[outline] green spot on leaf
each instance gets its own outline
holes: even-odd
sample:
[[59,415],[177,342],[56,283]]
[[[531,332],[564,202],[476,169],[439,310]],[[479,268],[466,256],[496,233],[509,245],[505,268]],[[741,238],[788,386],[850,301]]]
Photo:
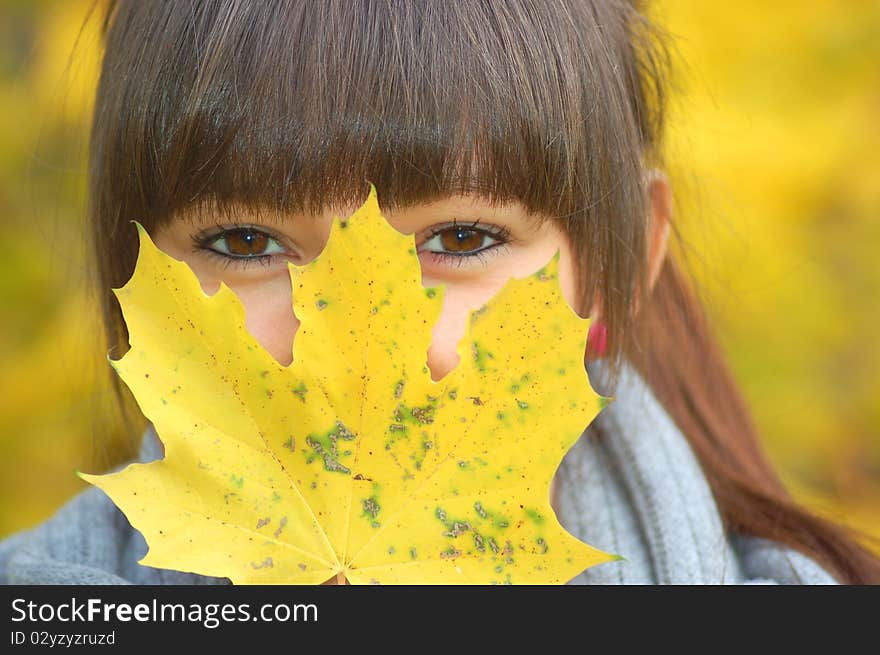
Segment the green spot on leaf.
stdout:
[[322,459],[325,470],[347,474],[351,475],[351,470],[340,461],[341,457],[351,453],[347,450],[340,455],[338,442],[341,440],[352,441],[355,437],[341,422],[337,421],[336,426],[324,435],[309,435],[305,441],[315,454],[307,460],[312,461],[316,456]]
[[381,509],[377,499],[374,495],[369,498],[362,500],[362,505],[363,511],[362,516],[370,520],[373,527],[379,527],[379,524],[376,520]]
[[291,392],[298,397],[300,401],[305,402],[306,400],[306,394],[308,390],[304,383],[300,382],[296,387],[291,388]]
[[488,360],[494,359],[492,353],[483,349],[477,342],[472,342],[471,347],[473,359],[477,369],[481,372],[485,372],[486,370]]

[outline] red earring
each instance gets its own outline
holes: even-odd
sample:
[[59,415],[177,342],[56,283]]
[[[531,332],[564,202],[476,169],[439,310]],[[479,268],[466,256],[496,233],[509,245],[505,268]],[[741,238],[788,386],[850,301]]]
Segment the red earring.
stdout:
[[603,357],[607,350],[607,327],[605,323],[599,320],[591,321],[586,344],[586,351],[585,355],[587,359],[594,359]]

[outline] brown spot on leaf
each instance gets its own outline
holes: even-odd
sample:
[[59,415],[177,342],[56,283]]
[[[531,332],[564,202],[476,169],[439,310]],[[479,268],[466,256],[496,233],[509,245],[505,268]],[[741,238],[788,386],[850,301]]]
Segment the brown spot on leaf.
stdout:
[[363,509],[365,513],[370,515],[371,517],[375,519],[380,511],[380,507],[377,501],[373,498],[363,499],[362,503]]
[[340,472],[350,474],[350,469],[342,464],[337,460],[338,454],[335,447],[335,441],[332,442],[333,446],[333,452],[328,452],[321,443],[310,436],[306,438],[306,442],[323,461],[325,469],[332,472]]
[[444,536],[453,537],[453,538],[457,537],[466,532],[470,530],[470,526],[467,522],[454,521],[451,527],[448,531],[444,533]]
[[422,407],[413,407],[410,412],[414,419],[423,425],[433,423],[434,419],[434,407],[430,405]]
[[278,539],[282,531],[287,524],[288,520],[286,516],[281,518],[279,527],[275,531],[273,534],[274,538]]

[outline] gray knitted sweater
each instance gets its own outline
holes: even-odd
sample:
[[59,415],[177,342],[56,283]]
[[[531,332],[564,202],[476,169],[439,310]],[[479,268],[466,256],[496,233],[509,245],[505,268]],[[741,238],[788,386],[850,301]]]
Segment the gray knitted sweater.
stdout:
[[[555,509],[562,525],[581,540],[603,550],[621,555],[624,559],[591,567],[575,578],[574,583],[599,584],[740,584],[744,583],[833,584],[835,580],[808,557],[765,540],[726,534],[713,495],[688,443],[638,375],[630,368],[625,368],[612,403],[605,408],[564,459],[555,480]],[[150,568],[137,564],[148,550],[145,541],[101,490],[92,487],[71,500],[50,519],[31,530],[15,534],[0,543],[0,584],[215,584],[229,581],[187,573]],[[139,461],[150,461],[161,456],[160,444],[152,431],[147,431]],[[591,380],[602,373],[591,366]]]

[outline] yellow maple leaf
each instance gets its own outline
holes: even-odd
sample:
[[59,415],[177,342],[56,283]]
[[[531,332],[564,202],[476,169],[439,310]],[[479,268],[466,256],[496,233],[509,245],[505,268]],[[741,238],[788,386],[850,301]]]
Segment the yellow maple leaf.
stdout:
[[562,458],[607,401],[591,388],[582,360],[588,321],[577,316],[563,299],[557,278],[558,254],[538,274],[511,281],[487,305],[471,313],[455,370],[434,382],[426,363],[433,325],[442,307],[442,287],[424,289],[413,237],[400,234],[383,219],[373,187],[364,205],[347,220],[334,219],[328,243],[319,257],[305,267],[290,266],[295,314],[302,323],[295,336],[293,363],[283,367],[246,331],[244,309],[228,286],[208,297],[188,267],[158,250],[140,225],[140,252],[133,278],[117,292],[129,331],[131,349],[114,365],[166,446],[164,459],[103,476],[80,474],[108,494],[150,544],[142,564],[229,578],[235,583],[319,584],[334,578],[359,584],[565,583],[589,566],[615,558],[581,542],[562,529],[550,504],[550,482]]

